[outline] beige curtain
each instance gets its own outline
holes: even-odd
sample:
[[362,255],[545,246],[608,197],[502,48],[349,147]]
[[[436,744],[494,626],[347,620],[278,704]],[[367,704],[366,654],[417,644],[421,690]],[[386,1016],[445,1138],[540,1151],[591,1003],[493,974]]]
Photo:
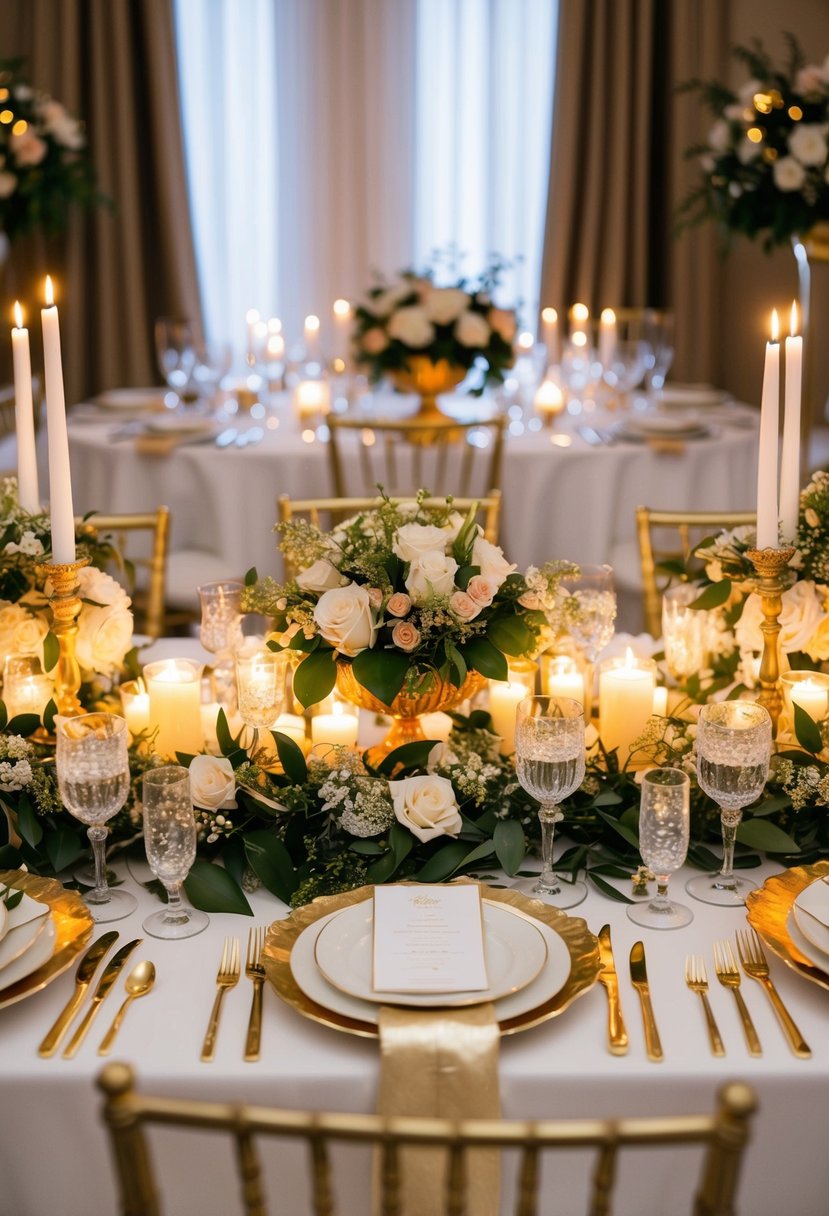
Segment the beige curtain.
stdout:
[[[13,246],[3,294],[13,293],[26,301],[29,318],[35,318],[41,302],[43,275],[48,270],[57,277],[67,396],[69,403],[109,387],[159,382],[153,350],[153,319],[162,314],[186,315],[200,322],[199,294],[189,221],[179,110],[171,0],[3,0],[3,56],[25,56],[29,82],[52,94],[86,122],[89,145],[102,192],[112,200],[112,206],[73,214],[66,236],[48,243],[35,236]],[[32,344],[37,363],[37,337]]]
[[682,151],[705,133],[705,117],[697,100],[675,95],[676,84],[693,76],[722,76],[728,52],[727,22],[729,6],[720,0],[560,0],[560,25],[547,218],[542,269],[541,304],[565,308],[579,299],[595,310],[607,306],[669,305],[676,311],[677,349],[674,368],[676,378],[717,379],[711,303],[719,270],[712,231],[703,229],[672,239],[672,210],[687,188],[691,170],[683,164]]

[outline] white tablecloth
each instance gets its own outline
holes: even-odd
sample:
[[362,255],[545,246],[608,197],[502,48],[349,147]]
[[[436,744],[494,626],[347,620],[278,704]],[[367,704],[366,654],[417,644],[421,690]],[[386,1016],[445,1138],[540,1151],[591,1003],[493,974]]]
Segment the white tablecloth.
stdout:
[[[606,1048],[606,998],[598,985],[558,1018],[502,1041],[500,1071],[504,1114],[509,1117],[557,1117],[709,1111],[719,1084],[740,1078],[756,1087],[761,1105],[742,1180],[740,1211],[757,1216],[825,1216],[829,1187],[825,1124],[829,1102],[829,993],[797,977],[773,958],[772,976],[813,1051],[812,1060],[796,1060],[787,1047],[766,996],[757,984],[745,979],[742,990],[762,1040],[763,1058],[748,1057],[732,995],[713,981],[710,997],[728,1052],[722,1060],[710,1055],[699,999],[683,983],[685,954],[702,951],[713,973],[711,944],[744,924],[743,910],[719,909],[693,902],[694,922],[683,930],[660,932],[639,929],[626,919],[623,907],[594,892],[571,914],[584,916],[593,933],[610,921],[631,1048],[627,1057],[611,1057]],[[152,958],[159,974],[154,992],[133,1005],[120,1033],[113,1058],[132,1061],[143,1086],[151,1092],[364,1112],[374,1109],[378,1070],[378,1045],[306,1021],[265,988],[262,1061],[241,1062],[252,985],[244,979],[226,997],[215,1062],[204,1065],[197,1059],[214,992],[214,977],[225,933],[240,934],[244,950],[248,919],[214,914],[207,930],[195,939],[172,943],[147,938],[133,959]],[[0,1012],[0,1212],[5,1216],[111,1216],[116,1207],[106,1141],[98,1122],[99,1096],[92,1083],[102,1063],[96,1049],[123,992],[121,979],[75,1059],[38,1059],[36,1046],[73,990],[72,970],[34,997]],[[168,1212],[188,1216],[237,1211],[230,1145],[189,1132],[153,1136]],[[696,1150],[636,1151],[621,1170],[618,1215],[656,1216],[687,1211],[700,1157]],[[660,1065],[646,1061],[638,1000],[629,983],[627,961],[632,943],[644,937],[655,1010],[666,1056]],[[544,1191],[551,1197],[543,1210],[568,1215],[584,1212],[586,1158],[577,1154],[544,1164]],[[269,1163],[269,1193],[289,1216],[303,1216],[300,1158],[275,1155]],[[367,1211],[365,1159],[362,1168],[345,1166],[348,1191],[337,1210],[348,1215]],[[286,915],[284,907],[266,893],[251,897],[258,924]],[[115,925],[123,942],[136,935],[152,900],[140,890],[140,911]],[[671,883],[681,897],[684,873]]]

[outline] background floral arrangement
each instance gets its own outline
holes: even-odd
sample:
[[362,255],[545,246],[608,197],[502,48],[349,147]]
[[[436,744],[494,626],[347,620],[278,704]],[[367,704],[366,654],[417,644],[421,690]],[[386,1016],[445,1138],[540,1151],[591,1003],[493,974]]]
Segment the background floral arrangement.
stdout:
[[487,381],[502,383],[504,370],[513,364],[512,344],[517,330],[516,312],[496,306],[494,299],[502,266],[496,262],[477,279],[460,278],[450,286],[436,286],[434,268],[419,272],[411,269],[400,272],[393,282],[380,282],[370,288],[364,301],[356,306],[353,346],[357,361],[368,369],[371,380],[378,381],[385,373],[407,370],[412,356],[426,357],[435,362],[443,360],[454,366],[469,369],[480,357],[487,361]]
[[786,65],[777,67],[760,42],[733,48],[733,56],[744,64],[751,78],[736,92],[715,81],[691,80],[682,88],[698,91],[716,117],[705,144],[688,148],[686,156],[698,158],[704,179],[687,197],[679,210],[680,225],[713,218],[728,230],[741,232],[753,238],[762,233],[767,247],[786,242],[794,235],[804,236],[818,221],[829,220],[829,56],[820,65],[808,63],[794,36],[786,35],[790,53]]
[[66,225],[68,204],[75,202],[86,205],[103,201],[96,189],[96,176],[87,152],[82,123],[67,112],[63,105],[45,93],[33,89],[20,75],[23,60],[0,61],[0,116],[0,138],[0,229],[12,241],[19,235],[40,228],[50,234],[60,230]]

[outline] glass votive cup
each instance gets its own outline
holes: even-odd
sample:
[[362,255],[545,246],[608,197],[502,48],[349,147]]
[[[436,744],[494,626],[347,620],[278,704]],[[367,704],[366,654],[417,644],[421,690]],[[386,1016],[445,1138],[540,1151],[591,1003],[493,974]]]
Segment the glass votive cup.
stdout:
[[664,650],[667,667],[673,677],[678,680],[684,680],[703,669],[707,662],[707,640],[709,624],[709,614],[704,610],[693,609],[690,605],[699,597],[699,590],[690,584],[682,583],[667,590],[662,596],[662,626]]
[[599,732],[603,747],[608,752],[616,750],[620,769],[626,766],[636,741],[642,734],[653,713],[654,692],[656,685],[657,666],[653,660],[636,656],[629,647],[625,655],[604,659],[599,666]]
[[178,753],[194,755],[202,752],[203,742],[201,711],[201,682],[203,665],[195,660],[183,658],[173,658],[148,664],[142,669],[149,696],[150,729],[157,731],[155,742],[156,752],[161,756],[172,758]]
[[569,655],[557,654],[546,654],[541,656],[541,684],[543,693],[555,697],[566,697],[577,701],[584,705],[584,674],[575,658]]
[[22,714],[34,714],[41,718],[45,709],[53,695],[54,683],[51,676],[43,672],[40,660],[36,655],[10,655],[6,657],[3,669],[3,698],[9,719]]
[[237,580],[224,580],[201,585],[198,589],[201,610],[200,639],[203,647],[211,653],[218,654],[232,651],[241,639],[241,596],[245,586]]
[[237,650],[235,661],[239,714],[245,725],[256,729],[269,728],[284,708],[286,693],[286,679],[287,661],[283,653],[260,646],[254,649],[246,647]]
[[816,724],[824,721],[829,715],[829,677],[826,673],[807,670],[787,671],[781,675],[780,680],[787,715],[794,729],[794,705],[799,705]]

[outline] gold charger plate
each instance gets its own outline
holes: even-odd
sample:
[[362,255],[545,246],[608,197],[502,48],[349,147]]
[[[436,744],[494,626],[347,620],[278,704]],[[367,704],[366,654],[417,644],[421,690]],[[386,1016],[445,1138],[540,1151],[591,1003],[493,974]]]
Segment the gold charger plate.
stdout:
[[829,861],[823,861],[810,865],[794,867],[767,879],[762,887],[748,893],[746,897],[747,919],[763,940],[792,970],[819,986],[829,989],[829,974],[813,965],[797,946],[788,933],[787,922],[798,894],[818,878],[829,874]]
[[51,958],[39,968],[16,983],[0,989],[0,1008],[13,1004],[39,991],[70,966],[92,934],[94,923],[91,914],[78,892],[65,889],[58,880],[41,877],[17,870],[0,871],[0,884],[22,890],[32,898],[47,904],[56,930],[54,949]]
[[[269,927],[263,953],[263,962],[268,980],[281,998],[303,1016],[328,1026],[362,1037],[378,1038],[378,1026],[340,1013],[315,1002],[300,989],[292,974],[290,960],[292,948],[303,930],[328,914],[357,904],[373,897],[373,886],[364,886],[353,891],[319,898],[293,912],[286,919],[273,922]],[[570,970],[566,982],[553,997],[527,1012],[499,1023],[501,1035],[508,1035],[530,1028],[558,1015],[595,984],[600,970],[598,943],[583,919],[569,916],[563,911],[510,889],[497,889],[481,884],[482,899],[511,905],[529,917],[545,924],[562,938],[570,957]]]

